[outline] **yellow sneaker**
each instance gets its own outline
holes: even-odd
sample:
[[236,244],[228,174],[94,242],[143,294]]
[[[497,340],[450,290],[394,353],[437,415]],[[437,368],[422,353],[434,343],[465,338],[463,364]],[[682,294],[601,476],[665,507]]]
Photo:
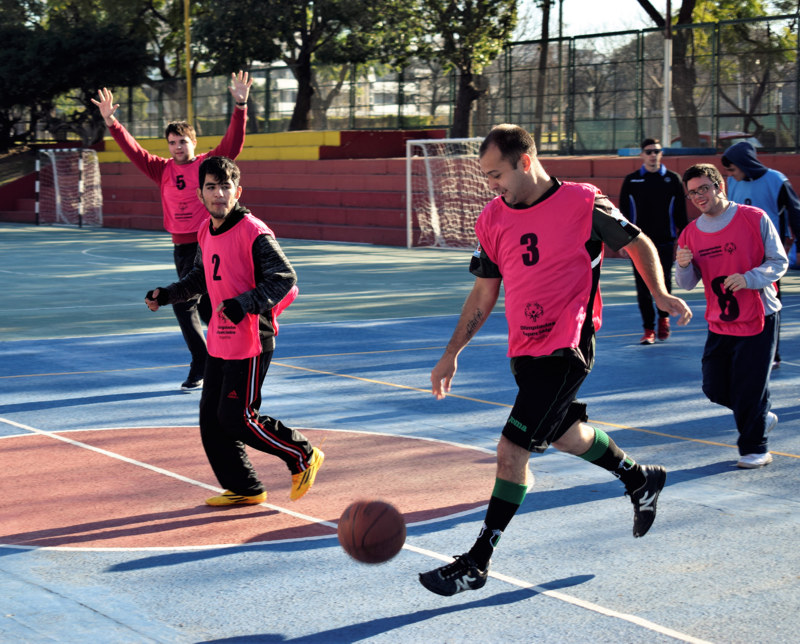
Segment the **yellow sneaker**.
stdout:
[[298,500],[307,492],[314,483],[316,475],[324,460],[324,453],[319,449],[314,446],[311,460],[308,467],[305,471],[292,475],[292,486],[290,496],[292,501]]
[[259,504],[265,502],[267,498],[267,492],[265,491],[257,495],[249,496],[239,495],[233,492],[227,490],[220,495],[211,497],[205,500],[206,504],[213,506],[249,505]]

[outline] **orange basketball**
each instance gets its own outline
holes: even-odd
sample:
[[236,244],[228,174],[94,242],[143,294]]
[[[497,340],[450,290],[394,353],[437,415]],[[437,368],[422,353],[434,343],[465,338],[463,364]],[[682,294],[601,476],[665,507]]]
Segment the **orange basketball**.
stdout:
[[344,550],[353,558],[364,563],[375,564],[387,561],[397,554],[405,543],[406,529],[403,517],[393,505],[379,500],[358,500],[348,506],[342,514],[338,523],[338,539]]

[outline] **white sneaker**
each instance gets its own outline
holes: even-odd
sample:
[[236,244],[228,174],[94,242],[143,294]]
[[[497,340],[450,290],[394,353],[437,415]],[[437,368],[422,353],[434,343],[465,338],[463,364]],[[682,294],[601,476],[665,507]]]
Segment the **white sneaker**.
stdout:
[[773,461],[771,453],[767,452],[763,454],[749,454],[741,456],[737,464],[737,467],[747,469],[756,469],[767,465]]
[[772,412],[768,412],[766,419],[766,424],[765,435],[770,433],[776,426],[778,422],[778,416]]

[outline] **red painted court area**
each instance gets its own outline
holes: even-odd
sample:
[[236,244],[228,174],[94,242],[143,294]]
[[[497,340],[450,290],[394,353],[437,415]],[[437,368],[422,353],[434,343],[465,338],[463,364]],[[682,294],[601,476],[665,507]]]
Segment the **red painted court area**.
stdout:
[[435,441],[367,433],[305,429],[301,430],[327,455],[313,488],[297,502],[289,501],[290,473],[282,461],[251,449],[247,451],[268,490],[267,505],[212,508],[203,503],[219,487],[204,456],[197,427],[169,427],[90,430],[0,438],[0,470],[6,472],[7,483],[0,505],[0,544],[36,547],[107,548],[174,548],[262,542],[335,535],[335,528],[320,522],[335,523],[347,505],[358,498],[383,499],[395,505],[409,523],[442,518],[473,509],[486,502],[494,476],[494,454],[462,446]]

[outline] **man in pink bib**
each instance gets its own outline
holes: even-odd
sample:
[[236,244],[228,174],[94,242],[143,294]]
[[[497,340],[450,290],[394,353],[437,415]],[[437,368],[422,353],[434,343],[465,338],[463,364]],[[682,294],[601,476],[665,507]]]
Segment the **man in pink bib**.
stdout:
[[200,432],[206,455],[224,492],[205,501],[212,506],[261,504],[266,500],[267,494],[245,452],[244,444],[284,460],[292,475],[290,498],[296,501],[309,490],[324,459],[324,453],[312,445],[303,434],[268,416],[260,415],[261,389],[273,354],[278,327],[277,316],[297,296],[296,274],[269,227],[237,202],[242,192],[239,168],[229,158],[213,156],[205,159],[199,169],[199,187],[196,193],[210,216],[197,233],[199,248],[192,270],[178,282],[149,291],[144,300],[151,310],[208,292],[213,312],[208,329],[208,350],[200,408]]
[[777,344],[778,314],[781,308],[775,284],[788,268],[788,259],[778,232],[767,213],[762,209],[729,201],[725,198],[723,177],[712,164],[696,164],[685,171],[683,181],[688,194],[702,214],[681,233],[676,259],[676,283],[683,288],[692,290],[702,278],[707,305],[705,317],[709,328],[702,359],[703,391],[710,400],[732,410],[739,434],[738,445],[740,456],[737,466],[746,469],[761,468],[773,460],[768,448],[767,434],[777,425],[778,416],[770,411],[769,379]]
[[[174,261],[179,280],[184,277],[192,268],[197,249],[197,234],[209,215],[196,197],[198,168],[207,156],[220,155],[235,159],[242,151],[245,135],[248,95],[253,81],[245,71],[232,75],[232,85],[229,89],[235,105],[226,134],[214,150],[196,155],[197,141],[194,126],[182,120],[167,124],[165,135],[170,151],[170,159],[153,155],[143,148],[114,116],[119,105],[114,103],[113,94],[106,87],[99,91],[99,100],[91,99],[99,109],[115,142],[137,168],[159,186],[162,204],[164,228],[172,236]],[[180,388],[185,391],[202,389],[207,349],[200,321],[208,323],[211,316],[207,296],[173,304],[173,310],[191,357],[190,371]]]
[[479,152],[481,169],[497,196],[483,209],[475,228],[479,243],[469,267],[476,278],[446,351],[431,373],[432,391],[437,400],[445,397],[457,370],[457,357],[483,324],[496,303],[502,282],[505,289],[505,309],[509,330],[509,356],[519,392],[497,447],[497,477],[480,533],[472,548],[452,563],[419,575],[421,583],[430,591],[446,596],[485,585],[493,550],[533,483],[527,468],[531,452],[543,453],[549,445],[606,469],[622,481],[634,507],[633,537],[644,537],[655,519],[657,498],[667,479],[664,467],[638,464],[623,452],[606,433],[587,424],[586,405],[576,401],[577,391],[593,366],[595,332],[601,324],[601,306],[598,288],[603,242],[617,251],[624,246],[651,292],[659,309],[680,317],[678,324],[687,325],[692,313],[684,301],[667,293],[655,246],[592,185],[564,182],[548,175],[537,158],[533,137],[518,125],[499,125],[484,139]]

